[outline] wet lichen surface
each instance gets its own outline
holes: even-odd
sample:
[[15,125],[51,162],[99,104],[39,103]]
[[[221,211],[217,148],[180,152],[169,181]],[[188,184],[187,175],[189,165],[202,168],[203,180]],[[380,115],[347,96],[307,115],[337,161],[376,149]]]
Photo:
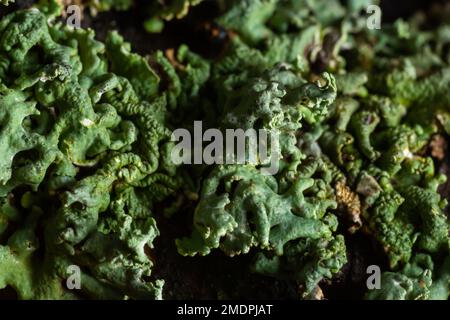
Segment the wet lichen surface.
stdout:
[[[138,6],[125,11],[105,11],[92,16],[86,6],[81,27],[91,27],[96,33],[67,30],[53,21],[45,28],[49,15],[63,22],[47,3],[40,6],[43,15],[18,9],[30,7],[33,1],[11,4],[1,15],[12,12],[14,18],[0,26],[2,36],[1,105],[4,111],[14,102],[24,107],[22,114],[2,115],[20,119],[30,137],[23,141],[5,142],[14,162],[2,161],[2,223],[0,262],[0,297],[31,299],[51,298],[136,299],[448,299],[448,207],[443,200],[449,198],[449,159],[447,149],[449,127],[446,11],[442,9],[441,15],[413,16],[409,22],[399,20],[374,33],[365,29],[364,1],[347,1],[347,8],[332,0],[333,10],[321,10],[320,4],[309,3],[297,18],[287,13],[303,1],[248,1],[217,5],[207,1],[192,7],[184,18],[165,22],[163,31],[151,35],[141,26],[150,14]],[[174,166],[167,158],[171,129],[190,126],[200,118],[211,128],[268,128],[282,130],[280,170],[274,177],[265,178],[252,166]],[[16,49],[5,40],[15,23],[25,22],[37,29],[28,48]],[[66,266],[78,264],[83,272],[81,293],[65,290]],[[369,292],[366,285],[368,265],[381,267],[383,291]],[[80,104],[85,106],[71,119],[60,116]],[[61,84],[72,89],[57,92]],[[39,68],[30,67],[36,60]]]

